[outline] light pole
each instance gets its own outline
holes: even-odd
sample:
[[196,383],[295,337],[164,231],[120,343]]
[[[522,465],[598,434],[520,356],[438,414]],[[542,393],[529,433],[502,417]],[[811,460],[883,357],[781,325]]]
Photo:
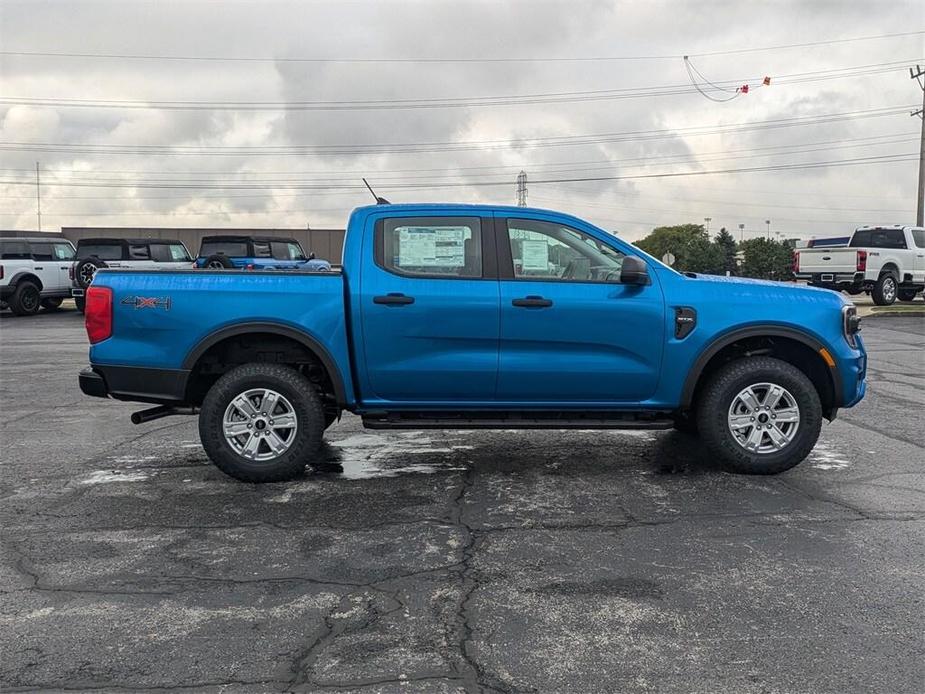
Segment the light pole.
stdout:
[[704,217],[704,221],[706,225],[706,229],[709,234],[710,231],[710,224],[712,220],[712,217]]
[[767,239],[770,240],[771,236],[770,228],[771,224],[771,221],[772,220],[768,219],[764,221],[767,226]]
[[738,227],[740,231],[740,242],[744,241],[744,237],[745,225],[744,223],[739,223]]

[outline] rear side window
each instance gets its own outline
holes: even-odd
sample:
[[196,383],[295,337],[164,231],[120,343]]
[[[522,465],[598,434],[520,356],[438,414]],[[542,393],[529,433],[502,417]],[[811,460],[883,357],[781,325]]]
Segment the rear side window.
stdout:
[[203,243],[200,250],[200,256],[205,257],[217,254],[224,255],[230,257],[248,257],[247,245],[245,242],[225,241],[209,241]]
[[301,260],[306,258],[299,244],[298,243],[282,241],[273,241],[271,244],[273,258],[283,260]]
[[184,246],[180,244],[151,244],[150,247],[151,258],[156,262],[183,262],[191,260]]
[[82,259],[95,256],[103,260],[119,260],[123,259],[122,243],[115,243],[113,244],[78,244],[77,253],[77,257]]
[[479,217],[448,217],[444,218],[419,218],[385,219],[377,231],[377,254],[383,268],[397,274],[425,277],[482,277],[482,235]]
[[915,246],[920,249],[925,249],[925,230],[912,230],[911,232]]
[[902,249],[906,248],[904,234],[902,229],[871,229],[856,231],[852,239],[849,247],[864,247],[894,249]]
[[53,260],[52,243],[30,243],[32,258],[37,261],[49,261]]
[[134,260],[147,260],[151,258],[148,245],[136,244],[129,244],[129,259]]
[[74,248],[68,243],[53,243],[53,251],[55,259],[60,260],[73,260],[75,256]]
[[28,242],[21,241],[5,241],[0,243],[0,259],[13,260],[30,260],[32,256]]
[[254,257],[261,258],[267,258],[272,257],[271,255],[270,242],[262,242],[254,241],[253,244],[254,253]]

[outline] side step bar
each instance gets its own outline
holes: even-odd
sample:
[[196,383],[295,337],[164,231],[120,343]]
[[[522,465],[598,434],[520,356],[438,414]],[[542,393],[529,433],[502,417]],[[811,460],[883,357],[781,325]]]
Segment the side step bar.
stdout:
[[608,412],[543,413],[533,412],[479,412],[461,413],[405,412],[372,413],[362,416],[363,427],[370,429],[563,429],[672,429],[676,424],[667,412]]

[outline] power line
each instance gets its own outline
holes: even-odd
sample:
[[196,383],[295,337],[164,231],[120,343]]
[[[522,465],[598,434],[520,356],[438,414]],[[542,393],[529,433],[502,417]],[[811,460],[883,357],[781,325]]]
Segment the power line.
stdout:
[[[0,97],[0,104],[39,107],[185,111],[342,111],[438,109],[590,102],[684,95],[698,92],[712,99],[695,83],[612,89],[501,95],[478,95],[459,97],[365,100],[271,101],[223,101],[116,99],[98,99],[7,96]],[[912,59],[777,76],[774,80],[775,85],[785,86],[884,73],[907,65]],[[748,78],[709,83],[718,89],[730,91],[733,97],[738,96],[734,88],[744,82],[753,81]]]
[[0,142],[0,150],[49,152],[81,154],[132,154],[182,156],[333,156],[374,154],[437,153],[492,149],[555,147],[664,139],[682,136],[700,136],[765,130],[810,125],[818,125],[849,120],[884,117],[907,113],[910,106],[902,105],[848,112],[794,117],[716,126],[695,126],[682,128],[566,136],[541,137],[506,140],[406,143],[314,145],[265,145],[243,146],[203,145],[139,145],[39,142]]
[[[674,60],[683,58],[683,54],[561,57],[510,57],[440,58],[424,57],[402,58],[345,58],[242,56],[222,56],[188,55],[67,52],[45,51],[23,51],[3,50],[0,55],[28,57],[133,60],[228,62],[314,63],[373,64],[432,63],[436,64],[453,63],[555,63],[648,60]],[[925,30],[861,36],[797,43],[702,52],[687,52],[689,56],[704,57],[741,54],[777,50],[786,50],[819,46],[899,38],[925,34]]]

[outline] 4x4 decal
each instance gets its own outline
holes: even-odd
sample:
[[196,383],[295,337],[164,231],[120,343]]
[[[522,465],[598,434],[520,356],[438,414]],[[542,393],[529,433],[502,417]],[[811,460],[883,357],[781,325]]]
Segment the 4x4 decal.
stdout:
[[165,310],[169,310],[171,306],[171,297],[153,297],[127,296],[120,301],[121,305],[128,305],[132,306],[136,309],[149,308],[157,308],[161,307]]

